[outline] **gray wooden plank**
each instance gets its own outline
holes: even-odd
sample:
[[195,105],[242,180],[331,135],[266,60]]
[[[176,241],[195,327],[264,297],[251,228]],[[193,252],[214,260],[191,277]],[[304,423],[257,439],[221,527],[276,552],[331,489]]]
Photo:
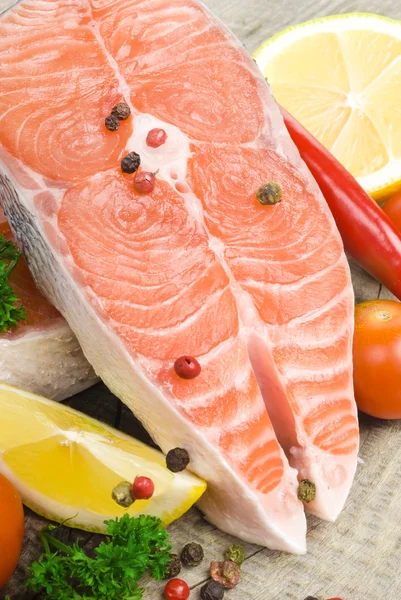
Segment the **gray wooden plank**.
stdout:
[[270,0],[204,0],[205,4],[214,11],[221,20],[228,25],[247,47],[250,52],[254,52],[261,43],[269,37],[290,26],[295,25],[304,21],[334,14],[354,12],[371,12],[397,19],[401,18],[401,2],[392,0],[282,0],[278,1]]

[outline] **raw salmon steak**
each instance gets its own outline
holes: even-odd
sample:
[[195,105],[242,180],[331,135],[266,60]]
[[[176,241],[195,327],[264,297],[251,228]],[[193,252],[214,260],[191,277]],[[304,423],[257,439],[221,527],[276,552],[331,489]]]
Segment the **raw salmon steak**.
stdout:
[[[89,387],[98,381],[94,371],[85,358],[77,340],[67,323],[57,310],[46,300],[36,287],[25,260],[21,257],[17,265],[11,274],[9,281],[17,296],[26,309],[27,317],[25,321],[18,323],[16,328],[0,334],[0,381],[57,400],[62,400]],[[10,226],[0,208],[0,232],[6,239],[13,240]]]
[[[208,488],[199,505],[208,519],[222,529],[245,540],[296,553],[305,552],[305,509],[297,496],[298,477],[316,484],[316,498],[307,507],[321,517],[334,520],[343,507],[355,472],[358,441],[358,426],[352,386],[351,344],[353,328],[353,295],[348,266],[334,221],[316,185],[290,139],[266,83],[244,48],[205,7],[191,0],[26,0],[0,18],[0,142],[2,149],[2,203],[39,286],[69,322],[90,362],[112,391],[130,407],[165,452],[178,446],[188,450],[191,470],[207,480]],[[154,191],[146,195],[134,192],[133,175],[121,173],[120,160],[131,150],[141,155],[141,168],[158,174]],[[174,372],[174,360],[183,355],[196,357],[203,369],[197,378],[185,381]],[[268,180],[276,182],[282,189],[281,203],[267,206],[257,201],[256,192]],[[106,129],[104,120],[119,101],[129,102],[131,114],[114,132]],[[167,141],[156,149],[146,144],[147,133],[154,128],[165,129]]]

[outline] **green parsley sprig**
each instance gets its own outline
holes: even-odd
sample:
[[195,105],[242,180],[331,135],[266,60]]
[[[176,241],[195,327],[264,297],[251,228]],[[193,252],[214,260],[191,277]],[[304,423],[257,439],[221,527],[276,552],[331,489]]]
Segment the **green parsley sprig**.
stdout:
[[[90,557],[76,541],[72,546],[65,545],[51,534],[58,527],[50,525],[41,531],[40,536],[46,552],[31,566],[27,587],[36,593],[41,593],[43,598],[50,600],[142,600],[144,590],[138,587],[138,582],[148,570],[156,580],[162,579],[167,573],[168,566],[171,561],[170,552],[169,536],[158,518],[145,515],[133,518],[126,514],[121,518],[107,521],[107,537],[94,551],[94,558]],[[57,552],[51,551],[52,546]]]
[[21,254],[13,243],[0,234],[0,331],[5,332],[16,327],[17,323],[26,319],[27,315],[25,308],[19,304],[19,300],[14,291],[9,284],[9,278],[11,273],[17,264]]

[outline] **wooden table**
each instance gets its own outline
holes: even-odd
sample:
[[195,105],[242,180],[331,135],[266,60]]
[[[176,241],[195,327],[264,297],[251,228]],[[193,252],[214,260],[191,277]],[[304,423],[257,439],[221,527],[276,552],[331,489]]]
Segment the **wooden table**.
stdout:
[[[360,463],[352,491],[343,513],[336,524],[329,524],[314,518],[308,518],[308,555],[300,557],[282,554],[246,544],[247,558],[243,566],[241,583],[235,590],[226,594],[225,600],[302,600],[309,595],[325,598],[339,596],[345,600],[401,600],[401,422],[380,421],[361,416],[361,434]],[[325,15],[355,11],[360,12],[375,12],[401,19],[401,0],[207,0],[206,4],[232,29],[252,53],[265,38],[284,28],[305,20]],[[184,570],[183,575],[192,587],[191,599],[199,599],[199,588],[208,577],[207,567],[209,560],[221,558],[225,549],[234,540],[207,523],[195,508],[170,527],[173,544],[178,551],[187,542],[195,540],[201,543],[206,550],[205,564],[197,568]],[[125,431],[149,441],[148,436],[128,411],[103,385],[99,385],[71,399],[69,404]],[[36,531],[43,526],[44,520],[26,510],[26,537],[20,564],[7,589],[0,593],[2,599],[8,592],[13,600],[33,600],[34,596],[24,591],[25,568],[42,552]],[[357,266],[351,264],[357,301],[379,297],[388,298],[392,296]],[[145,599],[156,600],[161,598],[162,585],[149,582]],[[80,533],[88,546],[95,544],[97,536]],[[77,532],[65,529],[65,538],[72,538]]]

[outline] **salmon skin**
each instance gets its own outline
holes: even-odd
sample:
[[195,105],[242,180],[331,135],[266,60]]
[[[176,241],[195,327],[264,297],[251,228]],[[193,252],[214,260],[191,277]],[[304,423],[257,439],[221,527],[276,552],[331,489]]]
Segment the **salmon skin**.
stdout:
[[[265,81],[239,41],[202,5],[190,0],[26,0],[0,18],[0,36],[2,204],[39,285],[69,322],[90,362],[111,390],[131,408],[165,453],[176,446],[186,448],[191,459],[189,468],[209,482],[199,506],[209,520],[223,530],[251,542],[295,553],[305,552],[305,509],[297,496],[298,478],[314,482],[317,496],[306,508],[322,518],[334,520],[344,505],[355,473],[358,443],[358,426],[352,386],[353,294],[348,266],[335,224],[319,190],[290,139]],[[131,150],[141,155],[141,168],[157,173],[156,189],[146,196],[135,193],[132,175],[122,174],[119,162]],[[197,379],[181,380],[174,371],[174,361],[181,355],[195,356],[203,367]],[[132,115],[115,131],[107,131],[103,121],[118,101],[129,102]],[[269,179],[282,187],[281,203],[265,207],[256,200],[256,190]],[[155,149],[146,145],[147,132],[157,126],[167,133],[166,143]]]

